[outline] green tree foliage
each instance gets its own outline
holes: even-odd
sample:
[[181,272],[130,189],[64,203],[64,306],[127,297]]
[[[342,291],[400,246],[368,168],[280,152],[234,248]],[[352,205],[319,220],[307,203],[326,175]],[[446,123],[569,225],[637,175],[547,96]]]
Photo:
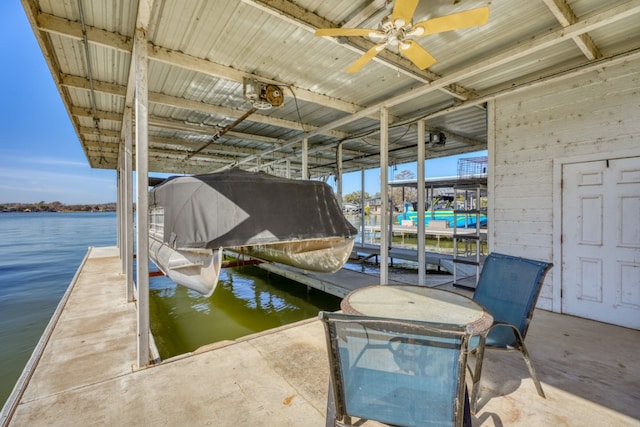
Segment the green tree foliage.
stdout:
[[[348,203],[353,203],[359,205],[360,205],[362,197],[361,196],[361,192],[357,191],[355,191],[343,196],[343,202]],[[365,201],[370,198],[369,193],[364,191],[364,195]]]

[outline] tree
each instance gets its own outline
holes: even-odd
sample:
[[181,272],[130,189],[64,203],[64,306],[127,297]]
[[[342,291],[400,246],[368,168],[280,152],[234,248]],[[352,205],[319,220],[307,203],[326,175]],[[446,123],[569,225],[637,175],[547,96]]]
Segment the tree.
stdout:
[[64,205],[60,202],[58,201],[54,201],[49,204],[49,210],[52,211],[57,211],[61,210]]
[[[359,205],[360,205],[362,197],[361,196],[361,192],[357,191],[355,191],[343,196],[343,202],[349,203],[353,203]],[[364,196],[365,200],[369,199],[370,197],[368,193],[364,191]]]
[[[417,200],[417,188],[413,187],[393,187],[390,192],[390,196],[395,207],[399,209],[400,211],[404,211],[404,206],[405,202],[412,202]],[[415,179],[415,174],[408,170],[404,170],[399,173],[395,175],[395,180],[410,180]]]

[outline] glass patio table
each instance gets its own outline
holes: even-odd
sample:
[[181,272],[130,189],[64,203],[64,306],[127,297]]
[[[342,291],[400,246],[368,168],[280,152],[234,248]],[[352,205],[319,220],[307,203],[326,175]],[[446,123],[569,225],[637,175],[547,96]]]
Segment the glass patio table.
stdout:
[[445,290],[413,285],[377,285],[357,289],[346,296],[341,303],[341,309],[345,313],[397,319],[429,322],[439,324],[464,325],[472,336],[480,334],[488,330],[493,321],[492,316],[483,307],[466,296]]

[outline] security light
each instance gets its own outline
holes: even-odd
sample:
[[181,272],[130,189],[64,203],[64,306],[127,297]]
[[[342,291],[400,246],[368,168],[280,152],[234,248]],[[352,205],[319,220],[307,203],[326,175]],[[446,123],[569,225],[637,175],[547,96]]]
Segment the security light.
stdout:
[[444,133],[440,132],[430,132],[428,135],[428,140],[427,142],[431,143],[433,145],[445,145],[446,139],[446,137]]

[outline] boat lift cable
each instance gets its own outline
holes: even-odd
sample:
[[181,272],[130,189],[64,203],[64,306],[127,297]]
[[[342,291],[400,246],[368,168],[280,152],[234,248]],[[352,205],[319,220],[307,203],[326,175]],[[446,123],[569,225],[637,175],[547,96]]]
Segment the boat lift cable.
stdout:
[[97,104],[94,84],[92,72],[92,64],[89,50],[89,46],[83,8],[82,4],[82,0],[78,0],[78,5],[82,34],[82,40],[84,47],[90,91],[91,104],[94,126],[94,132],[98,137],[98,145],[100,148],[100,164],[105,160],[101,146],[100,129],[99,123],[100,121],[97,111]]
[[197,149],[186,156],[185,160],[189,160],[194,156],[219,139],[223,135],[231,130],[236,126],[243,121],[252,114],[258,110],[254,107],[249,110],[240,117],[220,131],[214,134],[211,140],[207,142],[202,145]]

